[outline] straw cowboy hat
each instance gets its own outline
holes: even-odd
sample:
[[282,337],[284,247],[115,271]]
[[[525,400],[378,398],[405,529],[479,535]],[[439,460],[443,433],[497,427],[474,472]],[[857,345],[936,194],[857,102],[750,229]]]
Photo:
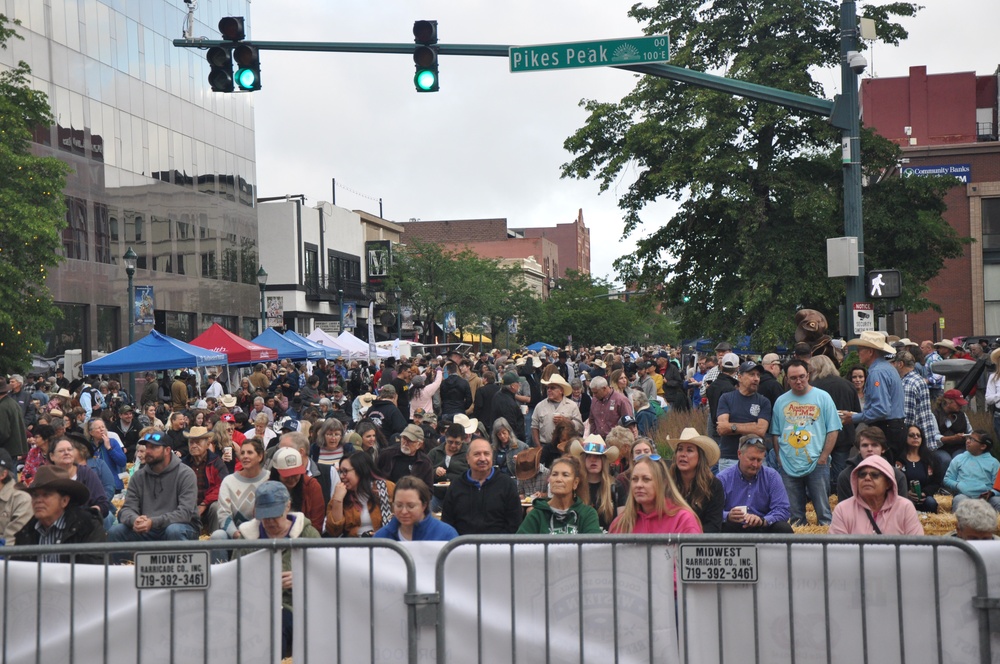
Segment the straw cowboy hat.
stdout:
[[562,388],[565,397],[572,394],[572,386],[558,373],[553,373],[548,381],[544,380],[540,381],[543,386],[556,385]]
[[194,426],[188,431],[183,432],[184,437],[190,440],[196,440],[213,436],[213,432],[208,429],[208,428],[200,426]]
[[592,364],[602,369],[606,369],[607,367],[606,363],[602,360],[600,359],[596,359],[594,360],[593,360]]
[[956,348],[955,344],[951,340],[943,339],[933,344],[933,347],[943,347],[948,349],[953,352],[955,352]]
[[620,450],[614,446],[608,446],[600,435],[592,434],[585,438],[582,445],[579,440],[574,440],[571,445],[570,452],[577,456],[588,454],[592,455],[605,456],[611,464],[619,458]]
[[538,358],[532,355],[527,355],[520,358],[515,362],[515,366],[524,366],[529,359],[533,368],[540,368],[542,365],[542,361]]
[[850,340],[845,344],[848,346],[854,346],[868,348],[891,354],[895,353],[896,349],[886,343],[885,338],[881,333],[872,331],[863,331],[859,338]]
[[720,450],[716,442],[711,438],[707,436],[699,434],[697,430],[691,427],[683,429],[678,439],[668,438],[668,443],[672,450],[676,450],[678,444],[683,443],[688,443],[693,444],[698,447],[703,455],[705,456],[709,466],[715,465],[719,460],[721,455]]
[[235,407],[237,403],[237,399],[235,396],[228,394],[223,394],[219,399],[220,403],[227,408],[231,408]]

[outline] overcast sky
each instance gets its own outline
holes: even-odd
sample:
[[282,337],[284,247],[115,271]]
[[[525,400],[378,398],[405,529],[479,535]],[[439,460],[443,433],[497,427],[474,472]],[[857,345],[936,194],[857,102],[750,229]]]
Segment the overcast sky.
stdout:
[[[395,221],[506,217],[510,227],[546,226],[573,221],[580,207],[591,233],[592,273],[614,279],[613,260],[635,249],[635,236],[623,240],[618,195],[626,191],[632,174],[626,173],[617,188],[600,195],[597,182],[559,179],[560,166],[571,158],[561,145],[587,118],[578,103],[583,97],[616,102],[634,86],[634,74],[603,68],[510,74],[507,58],[445,56],[440,59],[440,92],[424,94],[414,92],[412,56],[264,51],[261,58],[262,91],[255,93],[257,178],[260,197],[305,193],[310,205],[331,198],[331,179],[337,178],[337,205],[379,213],[378,198],[383,200],[384,218]],[[511,0],[501,3],[478,0],[380,0],[376,3],[353,0],[256,0],[252,6],[250,37],[260,40],[412,43],[412,21],[437,18],[440,43],[539,44],[639,36],[642,28],[626,15],[633,0]],[[999,0],[935,0],[914,19],[904,21],[911,38],[899,48],[877,45],[867,54],[871,72],[880,77],[906,76],[909,66],[926,65],[930,74],[974,70],[981,75],[995,73],[1000,57],[995,32],[1000,20]],[[669,218],[675,207],[668,201],[650,205],[643,215],[645,229],[657,228]],[[822,81],[834,93],[839,87],[839,73],[831,70]]]

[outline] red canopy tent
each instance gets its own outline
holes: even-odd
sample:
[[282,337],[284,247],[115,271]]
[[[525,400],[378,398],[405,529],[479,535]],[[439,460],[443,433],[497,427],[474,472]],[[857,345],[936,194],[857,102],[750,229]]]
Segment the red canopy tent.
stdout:
[[261,361],[278,360],[278,350],[263,346],[244,339],[227,330],[215,322],[206,331],[191,341],[190,344],[200,347],[225,353],[228,357],[228,364],[232,365],[247,364]]

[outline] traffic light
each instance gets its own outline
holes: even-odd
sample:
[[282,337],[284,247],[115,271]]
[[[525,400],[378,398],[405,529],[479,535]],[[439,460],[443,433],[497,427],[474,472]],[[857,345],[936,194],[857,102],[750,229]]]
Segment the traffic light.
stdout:
[[261,89],[260,78],[260,65],[258,49],[251,44],[243,43],[236,47],[233,52],[233,57],[238,68],[235,77],[235,84],[242,91],[255,91]]
[[413,56],[416,71],[414,79],[415,88],[417,92],[435,92],[439,90],[438,68],[437,27],[437,21],[419,20],[414,22],[413,28],[414,42],[419,45],[415,47]]
[[[210,48],[206,56],[211,68],[208,80],[213,91],[230,93],[236,91],[254,91],[260,89],[260,62],[257,48],[249,43],[242,43],[246,36],[245,29],[245,21],[243,17],[223,17],[219,22],[219,31],[223,40],[233,42],[233,46],[219,46]],[[234,59],[237,66],[235,77],[233,73]]]
[[232,54],[229,49],[221,47],[213,47],[208,50],[206,57],[210,65],[210,72],[208,78],[211,88],[215,92],[219,92],[230,93],[234,91],[233,67]]

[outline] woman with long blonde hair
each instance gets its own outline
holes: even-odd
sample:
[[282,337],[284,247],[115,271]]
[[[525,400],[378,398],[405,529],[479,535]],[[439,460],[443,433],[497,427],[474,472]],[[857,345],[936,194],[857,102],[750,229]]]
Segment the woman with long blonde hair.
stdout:
[[616,514],[616,504],[617,488],[610,472],[610,464],[617,460],[620,453],[618,448],[606,445],[604,440],[600,435],[593,434],[586,437],[582,443],[577,439],[571,443],[570,452],[577,457],[581,457],[590,505],[597,511],[601,528],[607,531]]
[[635,461],[631,473],[630,494],[623,511],[611,524],[609,532],[617,534],[633,534],[703,533],[699,519],[678,491],[662,460],[654,460],[652,456],[642,456]]

